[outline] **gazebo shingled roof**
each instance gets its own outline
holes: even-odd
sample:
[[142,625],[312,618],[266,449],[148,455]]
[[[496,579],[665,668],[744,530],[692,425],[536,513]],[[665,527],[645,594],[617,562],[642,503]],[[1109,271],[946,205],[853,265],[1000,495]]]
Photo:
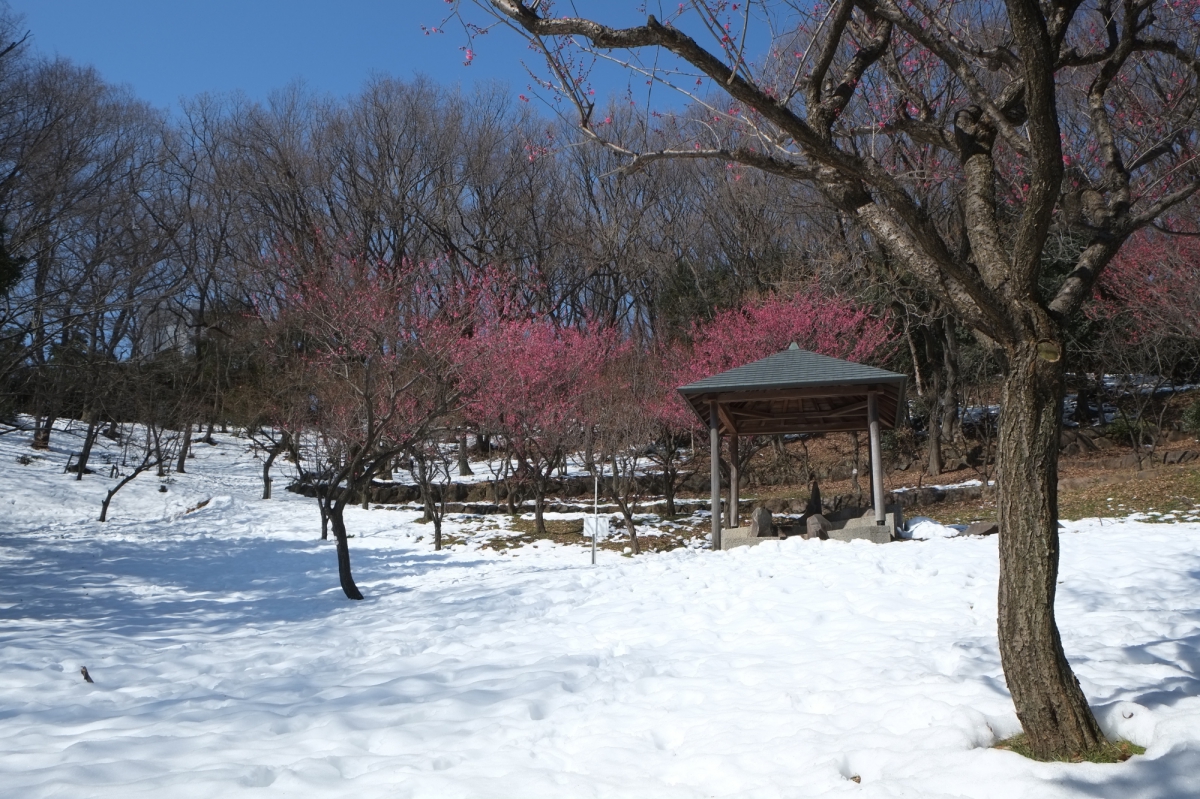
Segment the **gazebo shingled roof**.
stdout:
[[895,428],[908,379],[905,375],[802,350],[794,342],[788,349],[749,364],[714,375],[677,389],[710,430],[713,547],[721,549],[720,472],[718,465],[722,434],[729,437],[731,471],[726,524],[738,528],[738,440],[740,436],[781,434],[868,431],[871,457],[872,497],[877,525],[884,525],[880,431],[884,427]]
[[905,389],[906,375],[802,350],[793,344],[790,348],[756,361],[678,388],[705,425],[709,423],[709,401],[717,401],[721,433],[744,435],[864,431],[868,429],[867,408],[869,392],[878,393],[880,423],[886,428],[895,427]]

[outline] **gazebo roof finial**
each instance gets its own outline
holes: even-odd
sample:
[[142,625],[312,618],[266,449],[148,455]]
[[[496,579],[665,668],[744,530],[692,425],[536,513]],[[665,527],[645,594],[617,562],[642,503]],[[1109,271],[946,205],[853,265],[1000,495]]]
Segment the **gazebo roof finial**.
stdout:
[[800,348],[797,342],[793,341],[789,346],[788,349],[791,350],[799,350]]

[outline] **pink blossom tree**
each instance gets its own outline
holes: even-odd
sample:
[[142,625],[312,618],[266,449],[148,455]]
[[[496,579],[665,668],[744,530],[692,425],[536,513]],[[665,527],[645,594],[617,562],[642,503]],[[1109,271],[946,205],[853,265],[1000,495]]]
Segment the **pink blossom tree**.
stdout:
[[1126,335],[1132,340],[1164,336],[1194,343],[1200,341],[1200,240],[1191,236],[1179,237],[1143,232],[1132,239],[1110,265],[1101,279],[1099,295],[1089,310],[1092,317],[1122,322]]
[[615,332],[610,329],[560,328],[549,318],[539,317],[528,320],[501,320],[478,329],[460,350],[460,363],[466,400],[464,414],[477,428],[502,437],[516,463],[515,480],[531,488],[534,496],[536,528],[540,535],[545,533],[544,507],[555,469],[563,466],[569,453],[579,448],[585,436],[589,402],[594,403],[607,360],[618,345]]
[[680,385],[749,363],[785,349],[792,343],[815,353],[860,362],[884,355],[895,337],[888,319],[846,299],[822,294],[815,290],[798,292],[790,296],[773,295],[717,314],[710,322],[695,323],[691,333],[692,349],[677,375]]
[[[1140,461],[1145,456],[1152,456],[1178,379],[1191,377],[1200,359],[1200,240],[1145,232],[1133,238],[1101,278],[1099,295],[1087,309],[1088,315],[1101,329],[1094,342],[1098,362],[1106,372],[1119,374],[1116,408],[1127,440]],[[1132,384],[1125,382],[1132,375]]]

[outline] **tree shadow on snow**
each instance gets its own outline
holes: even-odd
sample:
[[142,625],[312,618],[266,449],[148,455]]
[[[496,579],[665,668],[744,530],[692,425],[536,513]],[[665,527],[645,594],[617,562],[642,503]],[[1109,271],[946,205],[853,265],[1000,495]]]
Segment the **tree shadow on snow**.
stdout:
[[[7,561],[0,587],[0,619],[57,620],[84,625],[94,623],[116,633],[198,626],[217,631],[244,625],[302,621],[353,610],[358,603],[346,599],[338,584],[336,556],[333,542],[283,540],[257,537],[223,538],[182,534],[175,541],[157,536],[147,541],[77,537],[64,541],[35,536],[18,535],[0,539],[0,560]],[[351,556],[356,578],[367,595],[365,602],[408,591],[396,582],[445,567],[470,568],[475,562],[449,559],[447,555],[392,549],[354,549],[352,541]]]
[[[1128,697],[1133,701],[1149,708],[1173,705],[1185,698],[1200,696],[1200,631],[1191,635],[1177,638],[1151,640],[1142,644],[1124,647],[1128,662],[1149,665],[1161,665],[1178,669],[1186,673],[1161,680],[1148,691]],[[1200,611],[1193,611],[1187,616],[1200,616]],[[1174,650],[1167,654],[1158,654],[1165,649]]]
[[1189,743],[1177,747],[1162,756],[1151,759],[1136,757],[1124,764],[1111,766],[1121,772],[1100,782],[1074,777],[1065,777],[1056,781],[1056,785],[1069,791],[1068,795],[1083,797],[1101,797],[1105,799],[1195,799],[1196,776],[1200,771],[1200,745]]

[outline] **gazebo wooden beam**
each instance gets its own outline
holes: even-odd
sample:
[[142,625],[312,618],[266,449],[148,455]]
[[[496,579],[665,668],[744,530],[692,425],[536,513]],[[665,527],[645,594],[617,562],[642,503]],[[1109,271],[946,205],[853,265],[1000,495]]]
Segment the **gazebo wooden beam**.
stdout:
[[867,419],[866,408],[843,412],[831,411],[795,411],[771,413],[743,410],[730,410],[729,415],[734,423],[740,425],[746,422],[783,420],[781,419],[817,421],[838,424],[851,419]]
[[746,436],[752,435],[801,434],[812,433],[862,432],[868,430],[868,423],[864,422],[852,423],[841,425],[804,425],[793,423],[789,423],[781,425],[743,425],[740,434]]
[[726,432],[732,435],[737,435],[737,427],[729,413],[729,409],[718,402],[717,405],[718,416],[725,428]]
[[769,419],[803,416],[810,418],[839,418],[848,414],[866,411],[866,400],[862,402],[827,410],[806,410],[802,408],[794,411],[773,411],[768,408],[746,407],[738,407],[734,405],[725,405],[734,418]]
[[868,400],[863,400],[840,408],[827,414],[824,414],[825,418],[836,417],[842,416],[848,414],[867,410],[868,406]]
[[715,399],[721,403],[749,401],[768,401],[780,399],[794,399],[857,396],[865,398],[869,391],[885,391],[886,385],[860,385],[814,387],[810,388],[789,388],[758,391],[754,390],[725,392],[719,392],[714,395],[703,395],[703,399]]

